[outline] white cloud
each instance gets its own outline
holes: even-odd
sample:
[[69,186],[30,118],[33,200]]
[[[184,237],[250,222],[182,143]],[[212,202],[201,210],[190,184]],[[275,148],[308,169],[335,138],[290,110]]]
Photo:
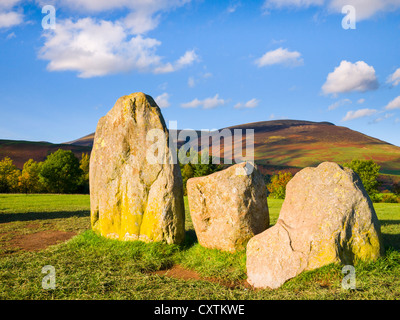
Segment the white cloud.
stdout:
[[358,104],[362,104],[366,101],[365,100],[364,98],[360,98],[357,102]]
[[363,61],[359,61],[353,64],[353,63],[343,60],[338,67],[336,67],[334,71],[328,74],[327,79],[325,83],[322,87],[323,93],[328,94],[334,94],[355,91],[365,92],[366,91],[377,89],[379,85],[376,76],[374,68],[370,66]]
[[196,61],[198,61],[198,57],[194,50],[190,50],[192,51],[186,51],[184,55],[179,58],[176,62],[172,63],[168,63],[164,65],[158,67],[154,69],[154,73],[158,74],[174,72],[179,70],[187,66],[192,64]]
[[350,5],[354,7],[356,11],[356,17],[357,21],[368,19],[374,16],[379,13],[384,12],[390,12],[395,10],[400,7],[400,0],[330,0],[328,5],[328,9],[332,11],[337,13],[341,13],[343,6]]
[[19,10],[15,11],[16,10],[14,7],[19,4],[20,0],[1,0],[0,5],[0,28],[8,28],[16,26],[22,23],[24,18],[24,16]]
[[56,30],[44,30],[45,43],[39,52],[39,58],[49,61],[47,68],[50,71],[77,71],[79,77],[85,78],[132,71],[160,73],[174,72],[198,61],[198,56],[194,50],[188,50],[174,62],[163,62],[163,58],[156,54],[156,50],[162,44],[159,40],[142,35],[156,28],[159,24],[161,16],[164,13],[182,6],[191,0],[134,0],[117,0],[113,1],[105,0],[35,0],[41,5],[50,3],[59,8],[63,8],[67,12],[97,14],[114,10],[127,11],[126,15],[116,20],[102,20],[92,16],[76,19],[57,20]]
[[349,99],[343,99],[341,100],[340,100],[330,105],[328,108],[329,111],[336,109],[341,106],[348,104],[350,104],[353,102]]
[[165,92],[166,93],[164,93],[160,95],[155,98],[155,101],[160,108],[166,108],[170,106],[169,98],[169,94]]
[[373,17],[380,13],[395,11],[400,8],[400,0],[325,0],[266,0],[263,5],[262,9],[267,13],[273,9],[292,8],[307,8],[311,6],[318,6],[322,8],[325,7],[329,13],[339,13],[341,14],[343,6],[348,5],[352,5],[356,10],[356,17],[357,21],[368,19]]
[[162,73],[175,71],[190,63],[196,55],[193,51],[189,51],[173,65],[169,63],[164,64],[161,57],[156,54],[156,48],[161,45],[161,41],[151,38],[146,38],[141,35],[131,36],[120,23],[102,20],[98,21],[91,18],[83,18],[75,22],[68,20],[58,20],[56,29],[44,33],[46,40],[39,54],[40,59],[49,60],[48,71],[77,71],[79,77],[85,78],[132,71]]
[[219,94],[217,94],[213,97],[207,98],[203,100],[200,100],[196,98],[193,100],[189,102],[181,104],[181,107],[186,108],[196,108],[201,106],[204,109],[212,109],[225,104],[226,100],[219,98]]
[[398,68],[395,72],[388,77],[387,83],[391,83],[393,86],[397,86],[400,82],[400,68]]
[[[53,0],[51,4],[64,8],[86,13],[98,13],[113,10],[128,10],[129,13],[120,21],[129,32],[133,34],[141,34],[153,30],[159,25],[161,14],[175,9],[184,5],[191,0],[133,0],[112,0],[114,1],[106,0]],[[49,0],[37,0],[41,5],[48,4]]]
[[6,38],[8,40],[15,38],[16,38],[16,34],[13,32],[9,34],[8,34]]
[[354,111],[348,111],[346,115],[342,120],[343,121],[348,121],[364,117],[370,116],[378,112],[374,109],[369,109],[365,108],[367,109],[361,109]]
[[388,110],[400,109],[400,96],[397,97],[388,103],[388,105],[386,105],[385,109]]
[[21,24],[23,21],[23,16],[21,13],[15,12],[0,12],[0,28],[7,28],[15,26]]
[[38,56],[42,59],[50,61],[46,69],[52,71],[77,71],[80,77],[85,78],[133,70],[145,71],[155,65],[161,65],[161,58],[155,54],[155,49],[161,44],[158,40],[139,36],[129,36],[120,24],[102,20],[98,22],[91,18],[86,18],[73,22],[70,20],[58,21],[56,29],[44,34],[46,40]]
[[289,51],[288,49],[284,49],[281,47],[275,50],[266,52],[263,56],[254,62],[260,67],[277,64],[283,64],[289,66],[298,66],[303,64],[303,60],[300,53],[296,51]]
[[254,98],[250,100],[243,104],[239,102],[240,103],[235,104],[234,108],[236,109],[245,108],[253,108],[257,107],[260,101],[258,99]]

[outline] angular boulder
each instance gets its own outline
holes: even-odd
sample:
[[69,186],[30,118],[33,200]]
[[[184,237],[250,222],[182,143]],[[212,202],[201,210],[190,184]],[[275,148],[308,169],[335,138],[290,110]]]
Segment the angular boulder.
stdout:
[[[187,189],[190,212],[196,234],[199,242],[203,247],[232,252],[245,249],[249,239],[266,229],[269,225],[269,215],[266,189],[262,175],[251,162],[243,163],[232,166],[224,170],[202,177],[191,178],[187,182]],[[254,166],[248,171],[249,166]]]
[[286,195],[277,223],[267,230],[251,239],[247,246],[247,268],[248,282],[255,287],[262,288],[278,288],[287,280],[294,277],[305,270],[311,270],[332,263],[354,264],[355,260],[375,260],[384,254],[380,230],[380,225],[371,201],[364,188],[360,179],[351,169],[343,168],[336,163],[324,162],[316,168],[306,168],[297,173],[291,181],[287,184]]
[[98,232],[105,237],[122,240],[141,240],[146,242],[159,241],[170,243],[178,243],[183,240],[185,231],[184,226],[185,214],[184,210],[182,178],[178,164],[173,164],[169,159],[171,151],[166,142],[161,150],[157,150],[155,157],[160,153],[162,161],[148,161],[147,153],[154,145],[155,140],[148,137],[151,130],[162,135],[168,139],[168,132],[163,117],[159,108],[151,97],[142,93],[136,93],[119,98],[113,108],[103,117],[98,121],[90,162],[90,186],[91,220],[92,229]]

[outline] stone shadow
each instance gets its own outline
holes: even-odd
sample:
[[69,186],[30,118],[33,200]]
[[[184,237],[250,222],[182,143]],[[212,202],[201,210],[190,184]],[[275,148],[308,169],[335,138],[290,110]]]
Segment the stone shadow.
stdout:
[[17,221],[31,221],[40,220],[55,219],[75,217],[86,217],[90,216],[90,210],[83,210],[81,211],[65,211],[43,212],[38,212],[16,213],[6,213],[0,214],[0,223],[7,223]]

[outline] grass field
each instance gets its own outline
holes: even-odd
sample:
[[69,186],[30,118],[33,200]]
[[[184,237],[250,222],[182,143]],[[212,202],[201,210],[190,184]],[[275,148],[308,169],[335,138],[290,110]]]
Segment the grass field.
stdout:
[[[90,231],[89,196],[83,195],[0,195],[0,299],[229,299],[400,299],[400,204],[374,204],[381,223],[386,251],[386,256],[373,263],[360,263],[356,265],[356,290],[346,290],[341,287],[343,277],[342,266],[333,264],[313,271],[305,272],[275,290],[254,290],[246,285],[245,252],[233,254],[203,248],[197,242],[188,210],[186,216],[186,241],[181,245],[168,245],[160,243],[120,242],[103,238]],[[53,265],[56,272],[56,289],[46,290],[42,288],[42,280],[45,275],[41,272],[44,265]],[[282,200],[269,199],[271,225],[277,221]],[[46,246],[56,239],[62,240],[58,244]],[[178,272],[169,274],[164,271],[169,269]]]

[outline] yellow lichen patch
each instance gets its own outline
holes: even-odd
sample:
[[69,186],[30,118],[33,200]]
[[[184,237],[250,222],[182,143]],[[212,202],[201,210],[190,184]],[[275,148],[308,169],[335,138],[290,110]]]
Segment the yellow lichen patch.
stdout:
[[370,229],[366,234],[355,237],[352,242],[352,251],[356,260],[367,261],[374,261],[381,256],[381,246],[378,235],[374,231]]
[[148,203],[145,211],[143,217],[142,223],[140,227],[140,235],[144,237],[153,241],[159,241],[161,238],[160,230],[161,210],[157,201],[157,199],[153,199],[152,201]]
[[339,261],[335,246],[333,245],[332,241],[323,240],[318,241],[312,243],[312,249],[309,257],[308,264],[306,270],[312,270],[321,267],[325,265]]

